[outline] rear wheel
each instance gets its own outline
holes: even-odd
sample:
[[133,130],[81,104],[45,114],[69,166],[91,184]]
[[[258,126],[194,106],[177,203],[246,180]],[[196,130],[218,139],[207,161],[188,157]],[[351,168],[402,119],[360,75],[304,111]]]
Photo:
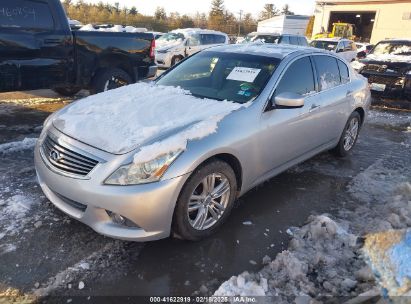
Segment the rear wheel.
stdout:
[[173,66],[177,64],[183,60],[183,57],[179,56],[174,56],[171,61],[171,65]]
[[332,151],[336,156],[343,157],[347,155],[353,148],[358,138],[359,132],[361,125],[361,117],[359,113],[355,111],[350,116],[347,122],[338,144]]
[[123,70],[116,68],[111,68],[105,70],[99,74],[96,75],[94,80],[92,84],[91,93],[94,94],[118,88],[132,83],[132,80],[128,73]]
[[225,221],[231,212],[236,196],[237,190],[237,186],[235,174],[233,170],[227,163],[217,160],[210,162],[196,170],[192,176],[188,179],[181,192],[175,210],[173,221],[173,232],[183,239],[195,241],[207,237],[215,232]]

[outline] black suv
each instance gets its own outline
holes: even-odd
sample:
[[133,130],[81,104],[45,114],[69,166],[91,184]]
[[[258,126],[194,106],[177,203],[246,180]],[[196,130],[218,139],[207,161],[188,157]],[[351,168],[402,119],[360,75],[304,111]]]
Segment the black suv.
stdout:
[[371,91],[373,94],[385,97],[395,97],[411,99],[411,40],[405,39],[399,39],[395,40],[386,40],[379,42],[367,56],[366,58],[359,60],[360,63],[357,68],[358,72],[367,78],[370,85]]
[[308,46],[308,43],[306,37],[301,35],[286,34],[264,33],[253,32],[253,33],[248,34],[244,41],[242,43],[256,42],[259,41],[266,43],[279,44],[287,44],[304,46]]

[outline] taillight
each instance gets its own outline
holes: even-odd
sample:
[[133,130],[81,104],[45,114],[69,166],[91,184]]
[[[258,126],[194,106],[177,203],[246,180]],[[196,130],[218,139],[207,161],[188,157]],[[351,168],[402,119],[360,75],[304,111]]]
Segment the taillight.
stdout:
[[154,38],[151,42],[150,53],[150,58],[154,59],[155,57],[155,40]]

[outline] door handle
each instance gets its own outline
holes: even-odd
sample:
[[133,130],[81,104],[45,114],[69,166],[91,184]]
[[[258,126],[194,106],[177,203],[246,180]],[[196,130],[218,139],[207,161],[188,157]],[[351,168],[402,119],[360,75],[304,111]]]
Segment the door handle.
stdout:
[[352,95],[353,93],[353,91],[349,90],[348,90],[346,94],[347,97]]
[[44,44],[50,44],[54,45],[60,43],[61,41],[61,39],[55,39],[49,38],[51,39],[46,39],[44,40]]
[[320,105],[317,105],[313,104],[310,109],[309,111],[310,113],[320,109]]

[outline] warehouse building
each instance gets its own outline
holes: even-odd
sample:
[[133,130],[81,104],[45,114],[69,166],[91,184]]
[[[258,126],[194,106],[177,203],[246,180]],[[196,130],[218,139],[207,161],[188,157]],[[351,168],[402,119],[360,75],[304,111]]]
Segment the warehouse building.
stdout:
[[411,38],[411,0],[387,0],[383,1],[379,0],[325,0],[321,1],[316,1],[315,18],[313,30],[313,34],[319,33],[325,31],[332,32],[333,24],[340,22],[353,24],[354,34],[358,40],[375,44],[379,41],[388,38]]

